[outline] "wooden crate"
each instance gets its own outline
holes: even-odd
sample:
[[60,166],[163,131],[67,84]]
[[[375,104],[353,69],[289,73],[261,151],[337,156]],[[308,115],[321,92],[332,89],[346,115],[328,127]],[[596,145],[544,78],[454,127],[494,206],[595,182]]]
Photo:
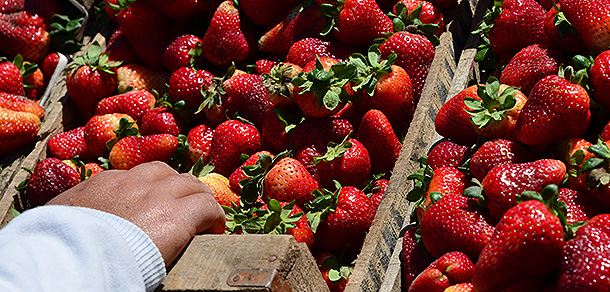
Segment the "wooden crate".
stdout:
[[[479,39],[469,33],[481,19],[492,0],[462,0],[458,6],[450,10],[445,16],[447,31],[442,36],[411,125],[404,140],[400,156],[393,171],[388,189],[366,238],[347,287],[346,292],[369,291],[401,291],[400,264],[401,232],[408,223],[412,205],[405,197],[413,185],[406,177],[419,168],[418,158],[428,153],[430,147],[440,139],[434,128],[434,118],[440,107],[447,99],[466,87],[468,80],[479,80],[473,59]],[[195,237],[172,267],[158,291],[329,291],[318,271],[312,255],[303,244],[298,244],[291,235],[200,235]],[[67,113],[73,110],[65,102],[65,79],[56,85],[54,94],[60,96],[48,112],[48,133],[22,161],[21,165],[33,168],[37,162],[46,157],[46,143],[51,134],[63,131],[65,125],[70,123]],[[0,201],[1,227],[13,218],[10,208],[20,201],[14,187],[30,175],[25,171],[17,170],[4,190],[4,195]]]

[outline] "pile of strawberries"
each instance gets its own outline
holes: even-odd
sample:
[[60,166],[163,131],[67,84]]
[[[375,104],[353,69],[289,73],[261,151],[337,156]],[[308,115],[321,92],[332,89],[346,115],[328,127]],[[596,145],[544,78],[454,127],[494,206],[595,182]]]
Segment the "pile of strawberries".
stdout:
[[81,124],[51,137],[47,143],[48,157],[37,164],[29,180],[19,186],[27,208],[44,204],[59,193],[106,169],[128,169],[149,161],[164,161],[180,172],[190,172],[209,185],[227,215],[227,234],[286,233],[307,244],[315,254],[333,291],[343,290],[351,269],[340,264],[351,265],[360,248],[382,198],[418,101],[440,36],[445,28],[441,9],[456,6],[456,1],[389,0],[285,1],[267,0],[213,1],[181,0],[106,0],[98,4],[98,22],[108,21],[110,29],[105,44],[94,42],[67,67],[66,86],[70,104],[77,108]]
[[412,226],[403,237],[403,287],[408,291],[608,291],[610,287],[608,266],[610,235],[610,93],[610,3],[596,0],[563,0],[559,1],[505,0],[496,1],[476,33],[481,33],[484,41],[475,60],[491,75],[487,82],[470,86],[447,101],[436,115],[435,130],[443,137],[422,160],[422,168],[411,176],[417,186],[408,195],[416,204]]

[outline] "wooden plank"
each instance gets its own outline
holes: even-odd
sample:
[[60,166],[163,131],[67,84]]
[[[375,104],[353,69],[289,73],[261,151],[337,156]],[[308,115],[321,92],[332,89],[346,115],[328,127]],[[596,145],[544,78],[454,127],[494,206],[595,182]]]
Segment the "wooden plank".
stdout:
[[285,280],[294,292],[301,291],[305,292],[328,291],[313,257],[305,245],[300,244],[290,235],[201,235],[196,236],[170,271],[158,290],[163,291],[269,291],[264,287],[239,287],[229,285],[230,276],[238,270],[251,269],[276,270]]

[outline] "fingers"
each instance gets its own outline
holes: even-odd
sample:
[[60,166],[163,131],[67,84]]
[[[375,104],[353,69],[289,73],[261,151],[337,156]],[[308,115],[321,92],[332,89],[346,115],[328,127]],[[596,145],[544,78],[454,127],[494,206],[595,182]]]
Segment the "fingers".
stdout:
[[179,204],[183,205],[184,210],[184,214],[187,218],[186,222],[192,222],[193,226],[192,227],[195,233],[211,233],[220,234],[224,233],[225,227],[225,214],[221,206],[216,201],[214,197],[211,193],[196,193],[194,194],[177,199]]
[[175,198],[181,198],[192,194],[199,193],[207,193],[211,194],[212,192],[207,185],[194,176],[190,174],[186,173],[182,173],[163,178],[159,180],[152,183],[155,190],[164,191],[169,194],[170,194]]
[[178,174],[178,172],[165,163],[158,161],[151,162],[140,164],[128,170],[128,173],[137,177],[145,181],[155,181],[171,176]]

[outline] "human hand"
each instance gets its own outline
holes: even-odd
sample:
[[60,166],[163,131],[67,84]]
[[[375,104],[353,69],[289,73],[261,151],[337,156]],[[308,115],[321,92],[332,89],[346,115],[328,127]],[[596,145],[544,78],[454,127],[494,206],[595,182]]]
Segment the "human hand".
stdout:
[[187,173],[180,174],[163,162],[152,162],[139,165],[129,170],[107,170],[96,175],[57,196],[46,204],[51,205],[65,205],[92,208],[113,214],[123,218],[137,225],[149,236],[159,249],[167,267],[171,264],[193,236],[197,233],[223,233],[225,225],[225,213],[214,198],[209,187],[192,175]]

